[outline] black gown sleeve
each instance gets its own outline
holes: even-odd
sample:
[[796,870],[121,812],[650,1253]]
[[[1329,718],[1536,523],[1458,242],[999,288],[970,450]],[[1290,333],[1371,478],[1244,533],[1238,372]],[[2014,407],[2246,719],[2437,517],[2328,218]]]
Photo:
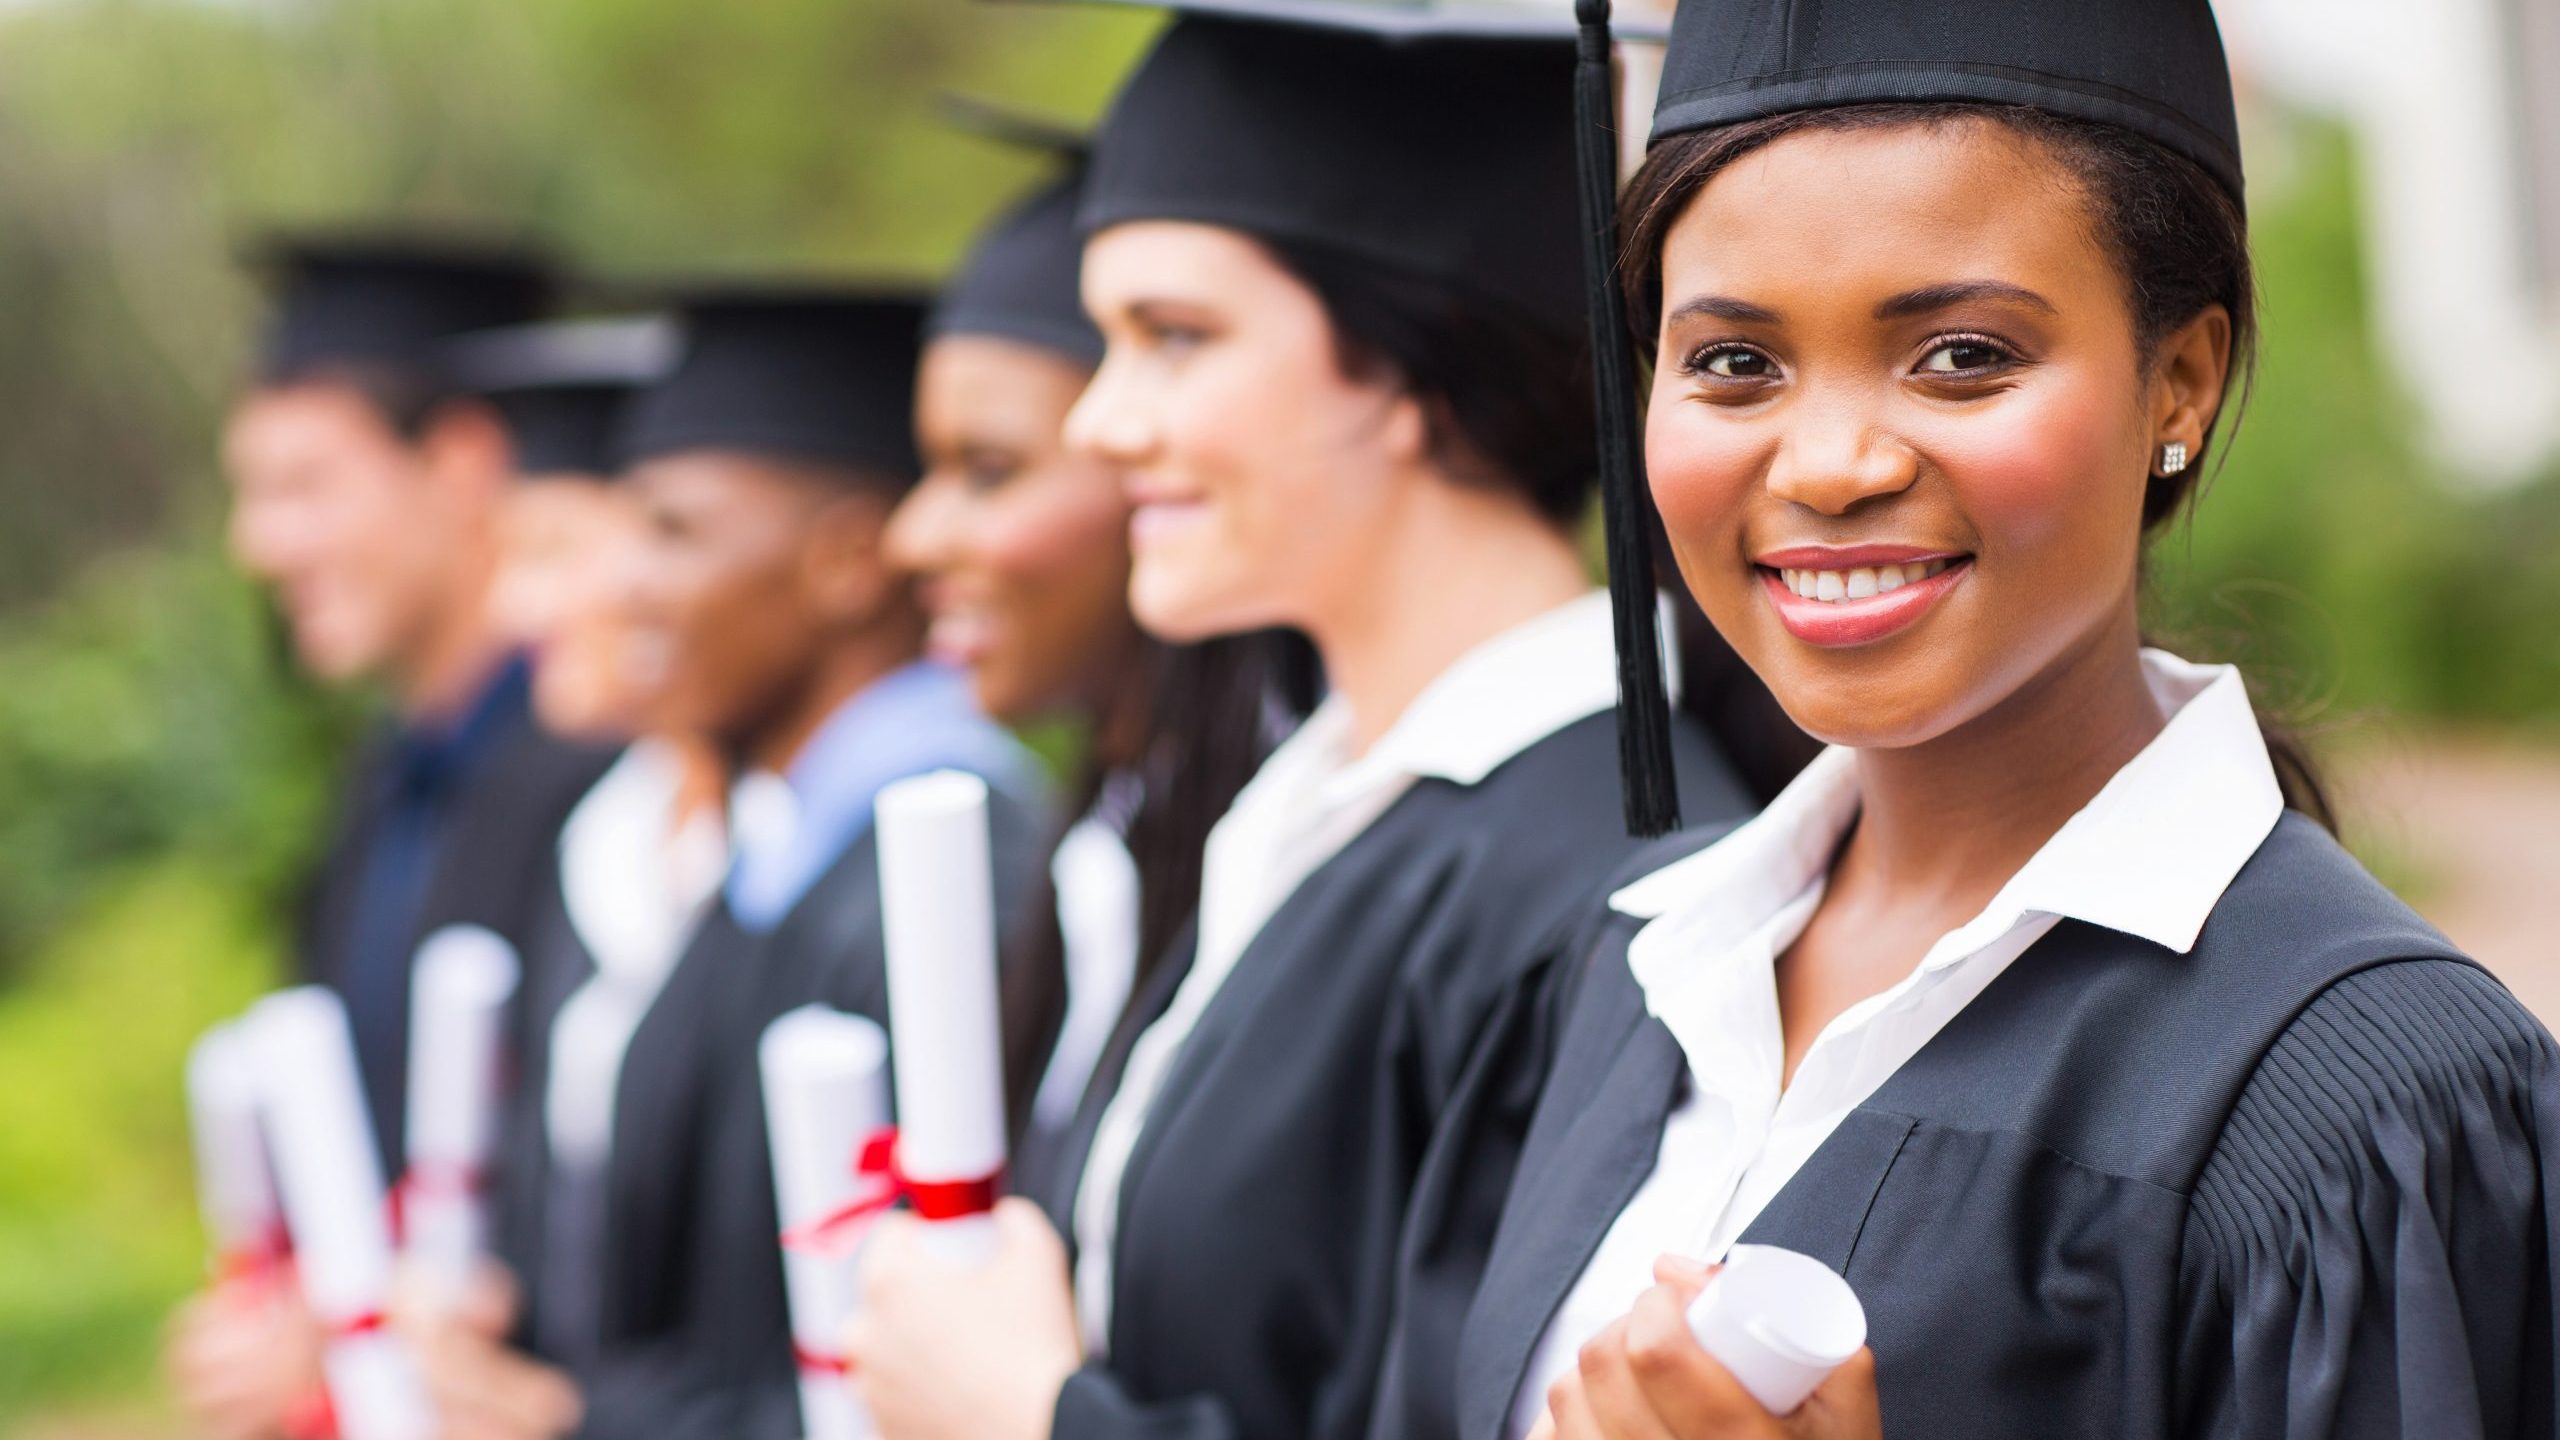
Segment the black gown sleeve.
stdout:
[[[1484,934],[1468,884],[1441,886],[1397,975],[1380,1025],[1368,1123],[1350,1127],[1366,1157],[1342,1178],[1371,1187],[1362,1208],[1374,1221],[1331,1241],[1357,1251],[1344,1262],[1356,1280],[1334,1320],[1340,1337],[1309,1404],[1312,1440],[1356,1440],[1370,1433],[1393,1338],[1414,1325],[1452,1338],[1421,1353],[1450,1354],[1499,1218],[1499,1207],[1542,1080],[1557,1001],[1547,979],[1561,943],[1532,928],[1527,937]],[[1153,1401],[1140,1398],[1105,1364],[1089,1364],[1066,1384],[1053,1417],[1052,1440],[1243,1440],[1271,1431],[1267,1417],[1241,1416],[1226,1399],[1205,1393]],[[1421,1260],[1401,1268],[1394,1262],[1408,1235],[1423,1236]]]
[[2249,1080],[2199,1178],[2186,1224],[2181,1269],[2179,1434],[2233,1440],[2388,1437],[2458,1440],[2554,1435],[2555,1420],[2554,1161],[2560,1154],[2560,1055],[2545,1030],[2487,973],[2451,960],[2410,960],[2358,971],[2322,992],[2289,1024]]

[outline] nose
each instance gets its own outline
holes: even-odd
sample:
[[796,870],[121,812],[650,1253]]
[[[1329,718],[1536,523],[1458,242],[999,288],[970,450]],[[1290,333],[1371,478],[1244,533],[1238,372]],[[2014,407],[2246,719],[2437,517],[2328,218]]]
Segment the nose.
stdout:
[[1107,351],[1103,362],[1067,416],[1062,436],[1064,445],[1074,453],[1121,467],[1140,463],[1147,458],[1156,440],[1153,424],[1140,401],[1132,365]]
[[928,573],[947,567],[959,532],[958,514],[961,504],[959,483],[942,474],[930,473],[894,510],[884,538],[885,552],[891,565],[905,572]]
[[1862,503],[1906,490],[1916,481],[1919,467],[1915,451],[1872,421],[1862,408],[1850,404],[1800,407],[1772,462],[1766,483],[1771,495],[1826,515],[1844,515]]

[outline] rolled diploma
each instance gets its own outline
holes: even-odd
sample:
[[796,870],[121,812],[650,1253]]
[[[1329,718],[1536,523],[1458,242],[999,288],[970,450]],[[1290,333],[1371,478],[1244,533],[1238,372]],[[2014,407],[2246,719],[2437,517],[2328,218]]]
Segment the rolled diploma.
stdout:
[[507,1006],[519,984],[520,962],[512,944],[485,927],[458,925],[437,930],[420,945],[412,975],[412,1026],[407,1093],[407,1173],[402,1180],[403,1247],[424,1280],[448,1295],[459,1295],[470,1280],[486,1243],[487,1221],[483,1180],[495,1143],[501,1080],[500,1047]]
[[261,1110],[272,1149],[277,1185],[297,1253],[298,1271],[306,1303],[330,1335],[322,1358],[330,1395],[345,1440],[424,1440],[434,1430],[428,1402],[407,1357],[379,1320],[388,1301],[394,1255],[375,1140],[365,1111],[349,1025],[338,997],[321,987],[307,986],[279,992],[256,1005],[249,1020],[257,1053]]
[[208,1030],[191,1049],[185,1072],[203,1221],[214,1252],[215,1274],[227,1278],[256,1274],[282,1260],[283,1220],[259,1113],[258,1073],[253,1045],[241,1024],[224,1022]]
[[[875,807],[899,1129],[899,1162],[907,1181],[919,1187],[984,1183],[990,1197],[1007,1159],[998,1014],[994,908],[985,781],[962,771],[938,771],[884,787]],[[957,1259],[981,1259],[992,1252],[994,1236],[990,1217],[979,1213],[938,1219],[926,1231],[936,1248]]]
[[1861,1303],[1846,1280],[1816,1258],[1776,1246],[1735,1245],[1722,1268],[1690,1306],[1687,1317],[1694,1337],[1774,1416],[1793,1413],[1833,1370],[1865,1344],[1866,1321]]
[[[891,1122],[888,1082],[889,1040],[873,1021],[811,1004],[787,1013],[770,1024],[760,1039],[759,1056],[780,1219],[786,1231],[809,1226],[843,1208],[874,1185],[856,1174],[856,1163],[868,1138]],[[845,1245],[817,1249],[805,1244],[784,1246],[783,1259],[793,1336],[802,1357],[836,1355],[847,1323],[858,1308],[859,1238]],[[876,1433],[872,1421],[841,1374],[803,1363],[798,1383],[806,1440],[861,1440]]]

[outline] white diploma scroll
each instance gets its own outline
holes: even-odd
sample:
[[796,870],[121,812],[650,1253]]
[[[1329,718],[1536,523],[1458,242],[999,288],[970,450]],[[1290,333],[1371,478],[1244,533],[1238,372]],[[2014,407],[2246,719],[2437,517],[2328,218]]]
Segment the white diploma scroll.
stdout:
[[875,802],[899,1126],[898,1160],[909,1198],[937,1248],[957,1259],[981,1259],[993,1246],[992,1208],[1007,1157],[997,994],[996,939],[986,784],[964,772],[940,771],[888,785]]
[[458,924],[437,930],[420,945],[412,972],[411,1035],[407,1089],[407,1168],[400,1182],[402,1245],[423,1282],[447,1296],[459,1296],[472,1278],[487,1239],[485,1176],[496,1140],[501,1082],[501,1039],[508,1005],[519,983],[520,963],[512,944],[489,929]]
[[847,1381],[841,1351],[844,1329],[859,1303],[858,1265],[872,1202],[885,1202],[892,1182],[886,1174],[863,1173],[866,1148],[891,1125],[888,1037],[874,1021],[811,1004],[787,1013],[768,1026],[759,1043],[759,1059],[783,1240],[783,1257],[806,1440],[864,1440],[877,1432]]
[[222,1281],[251,1281],[278,1275],[291,1253],[260,1117],[257,1060],[252,1043],[241,1024],[226,1023],[213,1026],[192,1047],[185,1072],[203,1221],[211,1247],[214,1274]]
[[259,1093],[279,1194],[294,1244],[304,1299],[328,1336],[322,1359],[329,1392],[344,1440],[423,1440],[434,1431],[429,1405],[407,1357],[383,1323],[395,1261],[384,1185],[345,1011],[335,994],[314,985],[281,991],[256,1005],[246,1023],[256,1051]]
[[1739,1245],[1732,1247],[1724,1266],[1690,1306],[1688,1320],[1694,1337],[1774,1416],[1795,1412],[1828,1375],[1866,1343],[1866,1321],[1861,1303],[1845,1279],[1815,1258],[1777,1246]]

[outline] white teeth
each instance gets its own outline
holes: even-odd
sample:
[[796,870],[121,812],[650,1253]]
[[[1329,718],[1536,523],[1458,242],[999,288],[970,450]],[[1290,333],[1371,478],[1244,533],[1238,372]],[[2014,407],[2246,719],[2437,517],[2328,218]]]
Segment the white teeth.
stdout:
[[1921,562],[1837,570],[1781,569],[1777,571],[1782,583],[1796,596],[1826,602],[1854,601],[1871,598],[1943,573],[1951,562],[1937,559]]

